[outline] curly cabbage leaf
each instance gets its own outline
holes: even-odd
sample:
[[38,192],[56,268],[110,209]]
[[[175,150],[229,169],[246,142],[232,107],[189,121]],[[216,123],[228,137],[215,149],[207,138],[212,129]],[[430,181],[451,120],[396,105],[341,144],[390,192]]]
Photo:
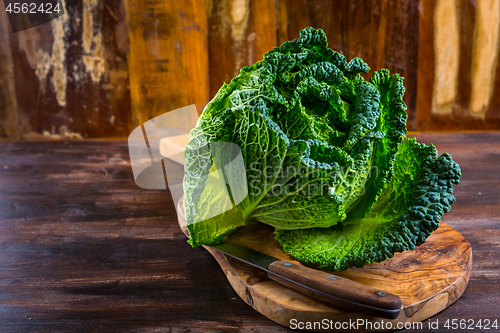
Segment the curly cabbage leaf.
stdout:
[[417,143],[415,139],[408,139],[399,147],[394,164],[394,173],[391,179],[369,211],[360,219],[354,218],[348,223],[339,224],[330,228],[314,228],[299,230],[290,230],[276,229],[275,237],[283,246],[284,251],[304,263],[330,270],[343,270],[352,266],[360,267],[368,263],[379,262],[392,257],[395,253],[413,249],[424,242],[431,233],[439,227],[441,216],[450,210],[455,198],[452,194],[454,184],[458,184],[460,177],[460,167],[446,153],[438,157],[435,147]]
[[300,32],[300,38],[287,42],[265,54],[263,60],[245,68],[228,84],[224,84],[206,107],[192,132],[185,151],[184,206],[192,246],[217,243],[240,226],[254,219],[275,227],[276,238],[287,252],[305,263],[340,270],[390,258],[393,253],[410,249],[425,240],[454,200],[451,187],[460,179],[460,169],[447,154],[437,158],[435,149],[406,140],[406,106],[403,100],[404,91],[403,78],[384,69],[377,71],[368,82],[360,74],[371,70],[359,57],[346,62],[345,57],[327,47],[326,35],[321,29],[306,28]]

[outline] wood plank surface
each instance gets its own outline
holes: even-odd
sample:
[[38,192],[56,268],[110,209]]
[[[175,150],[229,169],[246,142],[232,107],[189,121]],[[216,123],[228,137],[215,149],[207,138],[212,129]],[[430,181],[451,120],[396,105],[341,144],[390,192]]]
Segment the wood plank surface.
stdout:
[[[216,261],[202,248],[191,248],[177,224],[174,205],[167,191],[141,189],[134,184],[126,140],[85,140],[81,141],[25,142],[0,142],[0,331],[14,332],[292,332],[270,321],[246,305],[232,289]],[[449,308],[430,319],[440,323],[440,329],[430,330],[428,321],[424,321],[424,332],[451,332],[442,326],[447,319],[499,319],[500,293],[499,282],[500,270],[498,262],[500,239],[500,132],[483,133],[433,134],[416,134],[420,141],[435,144],[440,153],[448,151],[461,166],[463,174],[462,180],[455,190],[457,201],[443,218],[444,222],[460,232],[471,243],[474,259],[469,284],[463,296]],[[400,332],[418,332],[418,330],[404,330]]]

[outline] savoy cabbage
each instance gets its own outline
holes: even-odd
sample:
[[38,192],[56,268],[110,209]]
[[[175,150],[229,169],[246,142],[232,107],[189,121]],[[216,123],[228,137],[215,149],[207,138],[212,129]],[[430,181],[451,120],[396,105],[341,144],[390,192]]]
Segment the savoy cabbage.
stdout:
[[[275,238],[281,243],[284,251],[306,264],[332,270],[340,270],[384,260],[399,252],[413,249],[424,242],[431,232],[437,229],[442,215],[450,210],[450,205],[454,202],[453,185],[459,183],[461,171],[449,154],[438,155],[434,146],[417,143],[415,139],[406,139],[406,106],[403,100],[404,91],[403,78],[384,69],[376,71],[368,82],[360,74],[371,70],[359,57],[346,62],[345,57],[327,46],[326,36],[321,29],[306,28],[300,32],[300,38],[287,42],[265,54],[263,60],[245,68],[229,83],[222,86],[213,100],[208,103],[191,134],[185,151],[184,204],[190,235],[189,243],[193,246],[218,243],[239,226],[255,220],[275,227]],[[236,173],[241,179],[234,180],[235,170],[218,172],[218,179],[223,179],[224,189],[209,180],[209,172],[224,170],[219,164],[225,164],[235,157],[227,151],[236,148],[241,153],[242,163]],[[218,148],[218,143],[231,143],[226,151]],[[238,193],[246,193],[240,199],[234,200]]]

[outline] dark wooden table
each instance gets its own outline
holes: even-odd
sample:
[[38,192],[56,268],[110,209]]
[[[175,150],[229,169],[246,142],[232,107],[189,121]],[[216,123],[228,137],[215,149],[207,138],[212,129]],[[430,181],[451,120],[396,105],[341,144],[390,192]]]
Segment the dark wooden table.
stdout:
[[[143,190],[134,183],[125,140],[91,140],[62,142],[0,142],[0,332],[279,332],[292,331],[270,321],[246,305],[231,288],[215,260],[203,248],[191,248],[178,227],[173,202],[167,190]],[[455,192],[457,201],[442,220],[464,235],[473,245],[473,270],[467,290],[455,304],[431,319],[440,321],[440,329],[431,332],[461,332],[442,328],[445,319],[500,319],[500,133],[418,134],[419,141],[435,144],[440,152],[449,152],[462,167],[463,177]],[[421,332],[430,331],[426,320]]]

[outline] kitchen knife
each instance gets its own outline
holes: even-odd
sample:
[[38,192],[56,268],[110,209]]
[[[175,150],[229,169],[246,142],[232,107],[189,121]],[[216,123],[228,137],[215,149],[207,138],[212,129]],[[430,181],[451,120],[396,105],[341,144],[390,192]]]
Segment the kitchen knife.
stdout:
[[217,245],[205,245],[223,253],[267,272],[270,279],[310,297],[344,310],[349,310],[384,318],[393,319],[398,317],[401,307],[401,299],[397,296],[363,284],[325,272],[279,259],[235,243],[225,241]]

